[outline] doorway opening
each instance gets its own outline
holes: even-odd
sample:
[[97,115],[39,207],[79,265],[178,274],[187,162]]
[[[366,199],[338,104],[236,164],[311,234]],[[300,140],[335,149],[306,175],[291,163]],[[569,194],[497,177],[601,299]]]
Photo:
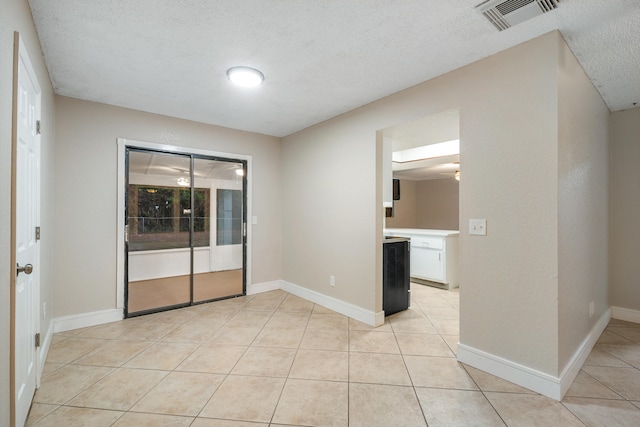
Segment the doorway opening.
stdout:
[[460,148],[460,109],[452,109],[400,124],[382,130],[384,140],[388,147],[390,158],[384,167],[388,168],[388,185],[394,179],[393,198],[389,195],[388,206],[394,209],[386,219],[386,228],[430,229],[439,230],[459,230],[459,185],[461,177]]
[[452,109],[380,130],[386,159],[383,165],[383,201],[386,209],[383,227],[387,235],[411,237],[411,280],[415,283],[443,289],[458,289],[460,214],[460,183],[462,179],[460,157],[460,109]]
[[124,241],[125,263],[124,316],[131,317],[246,294],[247,236],[246,228],[247,208],[247,160],[208,155],[125,146]]

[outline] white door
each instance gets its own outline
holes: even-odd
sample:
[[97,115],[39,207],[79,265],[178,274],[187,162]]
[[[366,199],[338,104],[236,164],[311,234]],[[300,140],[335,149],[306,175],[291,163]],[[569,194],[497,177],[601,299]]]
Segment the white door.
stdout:
[[35,344],[35,335],[38,330],[39,283],[38,279],[39,255],[36,231],[39,221],[40,159],[40,141],[38,126],[40,115],[40,88],[21,39],[19,45],[16,127],[17,131],[16,174],[15,182],[16,190],[16,265],[15,300],[15,419],[17,427],[24,425],[36,387],[37,373],[37,350]]

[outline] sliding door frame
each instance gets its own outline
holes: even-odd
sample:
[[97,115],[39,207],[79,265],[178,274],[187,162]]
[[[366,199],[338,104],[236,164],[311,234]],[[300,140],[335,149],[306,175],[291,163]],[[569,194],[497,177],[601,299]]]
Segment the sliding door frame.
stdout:
[[246,190],[244,195],[246,208],[243,214],[243,219],[246,229],[243,248],[244,268],[244,274],[243,293],[246,293],[246,286],[251,283],[251,221],[247,219],[252,217],[252,209],[251,205],[252,195],[252,155],[247,155],[213,151],[187,147],[183,147],[117,138],[118,163],[117,184],[117,260],[116,303],[117,309],[122,310],[124,317],[126,304],[125,285],[125,278],[127,274],[127,266],[125,240],[125,200],[127,187],[126,176],[127,171],[126,158],[126,148],[146,150],[169,154],[192,155],[192,164],[194,158],[218,158],[231,161],[238,160],[246,163]]

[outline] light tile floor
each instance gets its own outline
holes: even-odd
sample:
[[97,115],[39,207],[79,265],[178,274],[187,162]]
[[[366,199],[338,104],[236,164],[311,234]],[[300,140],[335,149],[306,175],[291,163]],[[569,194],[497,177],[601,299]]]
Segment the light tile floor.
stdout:
[[251,427],[270,426],[409,426],[640,426],[640,325],[614,320],[608,326],[564,400],[559,403],[456,361],[459,293],[413,284],[411,309],[387,318],[384,325],[375,329],[282,291],[271,292],[176,310],[54,335],[40,389],[36,393],[28,422],[28,426],[117,426]]

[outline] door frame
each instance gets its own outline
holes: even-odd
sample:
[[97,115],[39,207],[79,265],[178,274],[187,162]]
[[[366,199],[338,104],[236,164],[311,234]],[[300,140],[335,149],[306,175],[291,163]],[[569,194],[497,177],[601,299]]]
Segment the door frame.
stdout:
[[124,316],[125,300],[125,270],[126,266],[125,253],[125,199],[126,183],[125,179],[126,169],[125,159],[127,147],[180,154],[217,157],[247,161],[246,206],[246,258],[245,281],[247,288],[251,282],[252,226],[252,182],[253,175],[252,170],[252,156],[248,155],[177,146],[132,140],[124,138],[117,138],[117,232],[116,307]]
[[[42,112],[41,102],[42,92],[28,52],[20,34],[16,31],[14,36],[13,85],[12,93],[11,168],[10,249],[10,343],[9,383],[10,401],[10,424],[15,426],[17,421],[16,370],[16,356],[17,322],[16,291],[17,275],[15,274],[17,258],[17,180],[18,166],[17,162],[18,140],[18,89],[20,80],[19,71],[20,62],[23,62],[28,74],[34,79],[37,100],[35,114],[36,120],[40,121]],[[35,330],[40,332],[40,288],[41,246],[39,241],[36,245],[36,256],[34,272],[34,296],[32,304],[35,314]],[[42,368],[40,359],[43,346],[35,347],[34,341],[35,385],[36,389],[40,386]],[[40,159],[37,164],[37,191],[36,222],[40,224],[40,211],[42,200],[41,193],[41,166]],[[39,152],[41,148],[41,137],[38,133],[36,139]]]

